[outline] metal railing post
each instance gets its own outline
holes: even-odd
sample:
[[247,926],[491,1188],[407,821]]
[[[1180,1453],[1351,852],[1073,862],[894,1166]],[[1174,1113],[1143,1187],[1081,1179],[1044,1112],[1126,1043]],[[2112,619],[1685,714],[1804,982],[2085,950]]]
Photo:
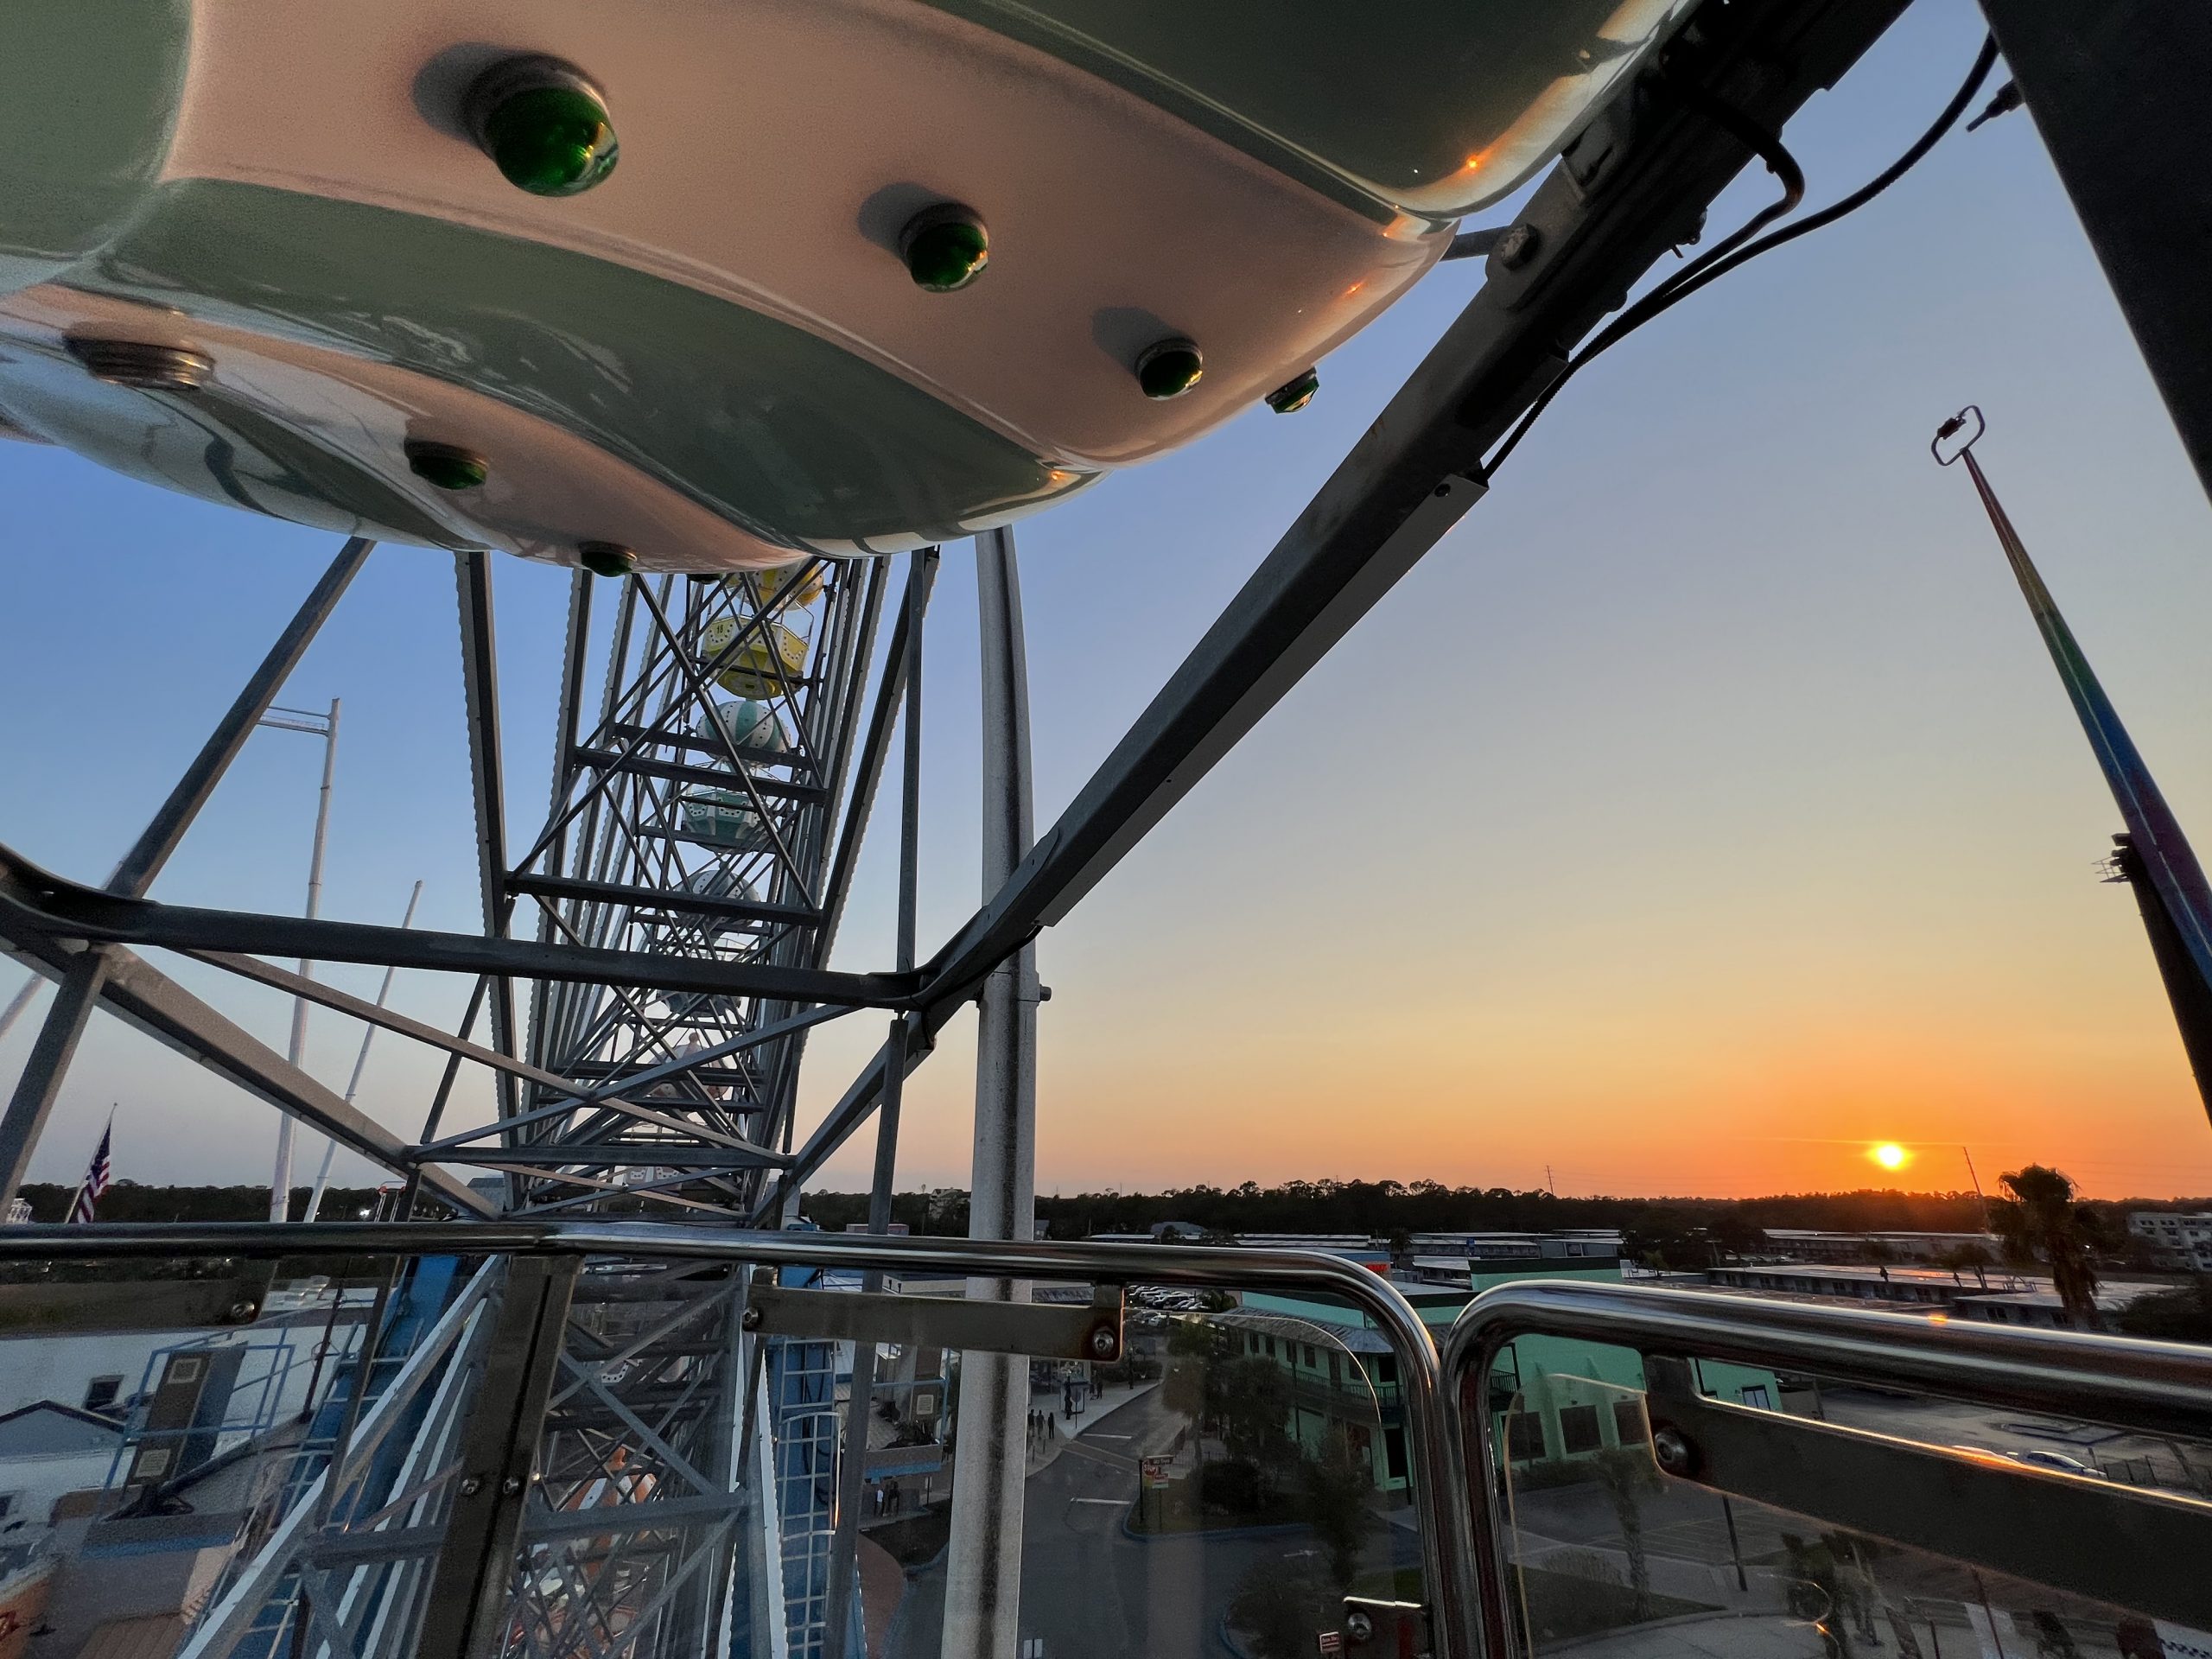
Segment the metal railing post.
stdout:
[[495,1659],[501,1652],[524,1508],[529,1499],[545,1413],[564,1340],[566,1321],[581,1259],[518,1256],[511,1260],[461,1442],[453,1498],[415,1649],[416,1659]]

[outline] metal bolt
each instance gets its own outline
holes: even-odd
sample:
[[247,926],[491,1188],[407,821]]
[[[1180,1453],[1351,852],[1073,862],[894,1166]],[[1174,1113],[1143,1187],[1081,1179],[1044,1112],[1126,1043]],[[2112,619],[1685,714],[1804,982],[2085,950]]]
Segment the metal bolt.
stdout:
[[459,1488],[461,1495],[464,1497],[474,1497],[482,1488],[482,1480],[479,1476],[471,1475],[466,1477],[461,1481]]
[[741,1314],[741,1329],[748,1332],[757,1331],[761,1325],[761,1312],[757,1306],[747,1306]]
[[1355,1610],[1346,1614],[1344,1633],[1352,1645],[1363,1645],[1372,1639],[1374,1633],[1373,1618],[1366,1611]]
[[1696,1457],[1694,1446],[1679,1430],[1671,1427],[1662,1427],[1653,1431],[1652,1447],[1655,1459],[1663,1472],[1679,1478],[1687,1478],[1695,1467]]
[[511,1476],[502,1480],[500,1490],[502,1494],[510,1497],[517,1496],[523,1489],[523,1482],[518,1478]]
[[1110,1325],[1102,1325],[1092,1329],[1089,1340],[1089,1346],[1093,1358],[1100,1360],[1111,1360],[1118,1352],[1120,1345],[1118,1336]]
[[1495,246],[1491,256],[1501,270],[1514,270],[1526,265],[1534,257],[1541,243],[1541,236],[1535,227],[1526,223],[1517,223],[1506,230]]
[[64,340],[67,347],[94,378],[108,383],[139,390],[181,392],[194,390],[204,383],[214,366],[210,359],[197,353],[177,347],[127,340],[73,337]]

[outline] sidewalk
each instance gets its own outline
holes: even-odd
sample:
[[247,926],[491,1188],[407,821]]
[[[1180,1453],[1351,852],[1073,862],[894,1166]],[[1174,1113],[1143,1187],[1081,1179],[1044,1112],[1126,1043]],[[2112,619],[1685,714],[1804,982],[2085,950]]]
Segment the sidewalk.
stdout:
[[1039,1405],[1050,1399],[1053,1405],[1054,1435],[1030,1447],[1024,1476],[1033,1477],[1049,1465],[1073,1438],[1079,1438],[1101,1427],[1120,1408],[1161,1386],[1159,1378],[1147,1382],[1103,1389],[1089,1400],[1084,1414],[1071,1422],[1058,1414],[1058,1395],[1037,1395]]

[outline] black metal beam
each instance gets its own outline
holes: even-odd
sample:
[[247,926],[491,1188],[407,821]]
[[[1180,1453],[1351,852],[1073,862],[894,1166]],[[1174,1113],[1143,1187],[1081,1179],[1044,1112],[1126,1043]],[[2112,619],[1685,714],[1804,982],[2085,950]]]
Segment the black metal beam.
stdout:
[[482,1166],[558,1170],[629,1167],[663,1167],[677,1170],[745,1169],[781,1166],[788,1160],[781,1154],[761,1149],[735,1148],[697,1142],[671,1141],[664,1142],[604,1142],[572,1145],[540,1143],[520,1147],[454,1147],[426,1154],[423,1160]]
[[2201,0],[1983,0],[1983,7],[2026,104],[2205,488],[2212,493],[2212,315],[2204,300],[2212,257],[2212,124],[2204,115],[2205,88],[2212,73],[2212,8]]
[[[1484,493],[1481,459],[1557,373],[1569,351],[1669,250],[1695,239],[1707,207],[1752,157],[1740,138],[1683,97],[1649,82],[1625,91],[1590,122],[1491,258],[1488,280],[1087,785],[996,894],[925,967],[925,1007],[963,998],[1039,929],[1062,918]],[[1700,10],[1668,48],[1667,86],[1690,86],[1768,131],[1778,131],[1808,96],[1841,76],[1902,10],[1905,0],[1756,0]]]
[[611,984],[724,995],[774,997],[795,1002],[893,1008],[906,1005],[915,984],[913,976],[839,972],[397,928],[389,926],[176,906],[120,898],[57,877],[0,846],[0,931],[164,948],[367,963],[485,976]]
[[[503,753],[489,550],[476,548],[454,553],[465,709],[485,934],[496,938],[507,934],[513,902],[505,887],[508,873]],[[493,1046],[502,1055],[518,1058],[517,1007],[512,980],[502,976],[487,987]],[[513,1079],[503,1071],[495,1075],[495,1085],[500,1116],[513,1117],[519,1103]]]
[[822,918],[819,912],[805,907],[772,904],[732,897],[569,877],[518,873],[508,877],[509,891],[533,897],[574,899],[630,907],[633,913],[664,912],[776,925],[811,926]]
[[[127,949],[111,945],[100,951],[104,971],[98,996],[105,1010],[171,1049],[386,1169],[403,1175],[410,1172],[406,1143]],[[85,953],[69,950],[50,939],[12,930],[0,912],[0,942],[20,961],[52,978],[61,979]],[[440,1170],[423,1175],[423,1183],[439,1200],[471,1215],[491,1215],[494,1209],[464,1184]]]

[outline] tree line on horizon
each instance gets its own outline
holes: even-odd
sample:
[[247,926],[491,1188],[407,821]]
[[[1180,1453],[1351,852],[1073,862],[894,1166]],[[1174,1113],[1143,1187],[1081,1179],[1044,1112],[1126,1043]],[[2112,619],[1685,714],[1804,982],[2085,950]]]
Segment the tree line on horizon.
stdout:
[[[159,1185],[119,1179],[111,1183],[99,1202],[96,1219],[102,1223],[151,1223],[260,1221],[268,1217],[270,1189],[268,1184],[223,1185]],[[25,1183],[17,1194],[29,1204],[34,1223],[63,1222],[78,1188],[72,1184]],[[377,1189],[332,1186],[326,1189],[319,1220],[355,1220],[362,1210],[374,1210]],[[289,1213],[294,1219],[303,1217],[312,1187],[302,1184],[292,1189]]]
[[[1742,1255],[1760,1249],[1762,1233],[1771,1227],[1840,1231],[1982,1232],[2006,1199],[2001,1188],[1986,1199],[1972,1192],[1912,1192],[1887,1188],[1750,1198],[1559,1196],[1544,1190],[1447,1185],[1438,1182],[1313,1180],[1264,1187],[1249,1181],[1228,1188],[1200,1185],[1148,1193],[1112,1191],[1038,1196],[1035,1212],[1052,1238],[1077,1238],[1096,1233],[1146,1233],[1160,1223],[1185,1222],[1217,1234],[1289,1233],[1356,1234],[1379,1239],[1429,1232],[1538,1232],[1580,1229],[1618,1229],[1632,1259],[1658,1254],[1675,1265],[1707,1265],[1713,1252]],[[965,1236],[969,1195],[962,1189],[944,1187],[899,1193],[893,1198],[891,1217],[918,1235]],[[804,1195],[803,1214],[824,1230],[841,1230],[868,1217],[868,1194],[814,1191]],[[2125,1233],[2125,1213],[2131,1210],[2212,1208],[2212,1199],[2142,1200],[2082,1201],[2114,1237]]]

